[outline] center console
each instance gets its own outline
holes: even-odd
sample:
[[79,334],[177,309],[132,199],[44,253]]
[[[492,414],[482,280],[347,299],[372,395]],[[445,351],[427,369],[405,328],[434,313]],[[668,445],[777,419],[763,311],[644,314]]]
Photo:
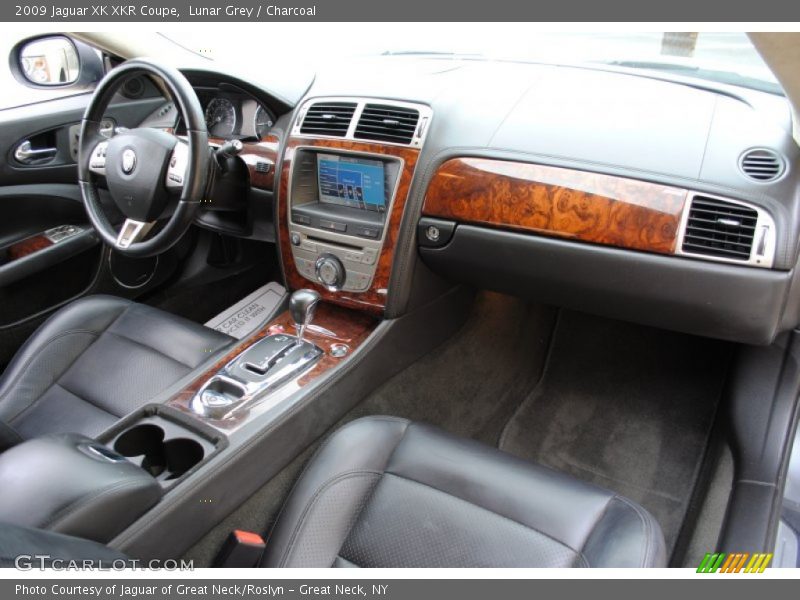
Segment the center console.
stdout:
[[166,408],[184,413],[190,420],[200,422],[228,435],[233,434],[249,423],[276,417],[289,406],[298,392],[344,362],[362,345],[379,323],[369,314],[320,302],[320,295],[317,291],[300,289],[291,295],[288,310],[280,314],[250,337],[243,339],[173,396],[166,401]]

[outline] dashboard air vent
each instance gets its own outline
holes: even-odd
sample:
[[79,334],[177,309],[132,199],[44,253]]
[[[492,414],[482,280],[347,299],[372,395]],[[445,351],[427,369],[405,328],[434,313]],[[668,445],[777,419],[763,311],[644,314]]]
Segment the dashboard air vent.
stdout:
[[414,137],[419,119],[419,110],[399,106],[376,104],[365,104],[355,131],[355,138],[404,144],[410,144]]
[[748,151],[743,154],[740,160],[740,167],[743,173],[749,178],[761,182],[768,182],[776,180],[783,174],[784,168],[784,163],[780,156],[774,151],[767,149],[754,149]]
[[325,102],[312,105],[308,110],[303,120],[300,133],[306,134],[344,137],[347,133],[356,108],[356,102]]
[[749,260],[754,239],[758,215],[757,211],[749,207],[702,196],[695,196],[691,204],[683,240],[682,252],[705,255],[734,260]]

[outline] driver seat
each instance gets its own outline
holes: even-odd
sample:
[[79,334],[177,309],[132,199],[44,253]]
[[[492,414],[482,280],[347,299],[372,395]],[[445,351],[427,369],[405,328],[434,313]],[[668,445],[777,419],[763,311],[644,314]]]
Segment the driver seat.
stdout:
[[75,301],[56,312],[20,348],[0,379],[0,451],[26,439],[49,433],[72,432],[95,437],[123,417],[167,392],[209,358],[235,342],[234,338],[185,319],[151,307],[113,296],[95,295]]

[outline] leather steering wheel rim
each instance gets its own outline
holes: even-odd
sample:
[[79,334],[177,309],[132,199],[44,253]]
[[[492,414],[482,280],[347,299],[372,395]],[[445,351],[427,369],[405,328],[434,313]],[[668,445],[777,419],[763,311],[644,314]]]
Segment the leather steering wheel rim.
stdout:
[[[182,73],[172,67],[144,57],[126,61],[109,72],[98,85],[82,118],[78,163],[79,184],[88,216],[93,226],[105,242],[124,254],[136,257],[147,257],[161,254],[179,241],[193,221],[206,189],[209,165],[208,135],[203,111],[195,91]],[[158,77],[165,83],[178,107],[186,125],[186,135],[188,147],[188,159],[180,197],[172,214],[165,226],[149,239],[134,242],[124,248],[118,244],[118,234],[106,215],[101,204],[96,181],[97,176],[90,169],[90,160],[98,144],[108,139],[101,134],[101,124],[104,114],[116,91],[127,79],[144,74]]]

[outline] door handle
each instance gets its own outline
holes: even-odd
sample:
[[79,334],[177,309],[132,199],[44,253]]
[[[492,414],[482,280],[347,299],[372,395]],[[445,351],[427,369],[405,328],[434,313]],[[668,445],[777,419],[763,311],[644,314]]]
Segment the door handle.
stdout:
[[17,161],[21,163],[28,163],[42,159],[53,158],[57,153],[57,148],[44,148],[36,149],[32,148],[31,141],[26,140],[18,145],[14,153],[14,156]]

